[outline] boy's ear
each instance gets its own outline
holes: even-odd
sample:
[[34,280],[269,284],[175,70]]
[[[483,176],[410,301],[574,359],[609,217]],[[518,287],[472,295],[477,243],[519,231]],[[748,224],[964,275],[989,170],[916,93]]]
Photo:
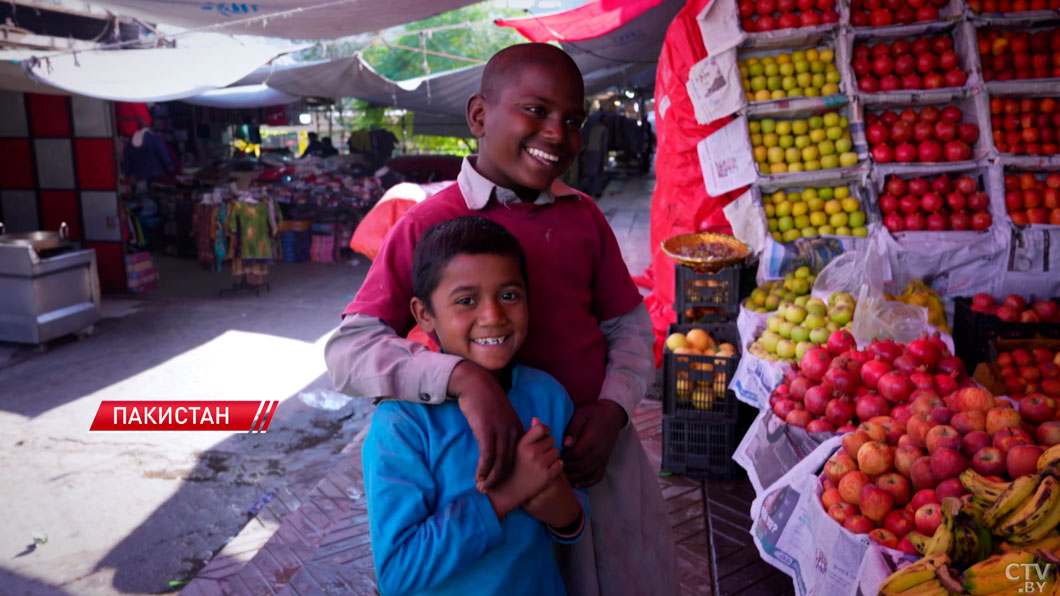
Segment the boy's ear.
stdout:
[[472,133],[475,138],[482,138],[484,135],[484,123],[486,107],[486,101],[484,97],[481,93],[474,93],[468,100],[466,108],[466,116],[469,127]]
[[434,327],[433,318],[427,308],[427,305],[417,297],[413,297],[410,302],[410,307],[412,314],[418,325],[425,333],[429,334],[434,331]]

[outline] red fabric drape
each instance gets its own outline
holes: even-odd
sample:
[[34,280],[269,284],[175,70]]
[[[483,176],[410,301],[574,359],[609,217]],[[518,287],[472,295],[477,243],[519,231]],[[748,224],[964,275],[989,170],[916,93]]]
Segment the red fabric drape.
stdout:
[[576,41],[594,38],[610,32],[629,22],[647,10],[659,4],[663,0],[598,0],[572,10],[545,16],[513,19],[499,19],[494,22],[500,26],[516,28],[525,38],[535,42],[558,41]]
[[686,87],[690,68],[707,55],[696,19],[711,0],[689,0],[669,26],[659,59],[656,77],[655,100],[657,151],[655,171],[657,181],[651,208],[651,243],[652,265],[644,272],[654,289],[646,300],[656,334],[656,365],[661,363],[662,345],[668,325],[676,321],[674,309],[674,262],[660,251],[660,243],[667,238],[682,233],[704,231],[731,234],[731,228],[722,211],[723,207],[742,193],[743,189],[715,197],[707,194],[697,151],[697,143],[732,120],[729,116],[706,125],[698,125]]

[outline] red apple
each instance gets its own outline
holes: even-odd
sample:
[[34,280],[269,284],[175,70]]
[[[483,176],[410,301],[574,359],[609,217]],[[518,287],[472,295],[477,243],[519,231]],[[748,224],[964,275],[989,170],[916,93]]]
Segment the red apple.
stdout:
[[843,524],[849,518],[857,515],[857,510],[855,506],[846,502],[836,503],[830,506],[827,511],[828,515],[838,523]]
[[885,528],[896,536],[903,537],[910,531],[916,529],[913,513],[904,509],[894,509],[886,515],[883,524]]
[[854,505],[858,505],[862,488],[871,482],[867,475],[863,472],[859,470],[854,470],[843,476],[838,484],[838,489],[844,501]]
[[899,544],[899,538],[895,536],[892,532],[883,528],[877,528],[870,531],[868,534],[871,539],[882,546],[893,549],[897,549]]
[[896,472],[891,472],[881,475],[876,481],[877,487],[890,493],[893,499],[895,507],[902,507],[909,502],[911,495],[911,487],[909,481],[903,474]]
[[1032,444],[1033,442],[1029,434],[1023,428],[1003,428],[993,435],[993,446],[999,449],[1003,455],[1007,456],[1007,452],[1014,446],[1021,445]]
[[869,433],[861,430],[844,435],[842,439],[842,444],[844,452],[853,459],[856,460],[859,449],[864,444],[873,440]]
[[1019,412],[1011,408],[1002,408],[994,407],[987,411],[986,416],[986,433],[993,435],[1003,428],[1020,428],[1021,424],[1021,420]]
[[838,503],[843,503],[842,498],[837,488],[831,488],[823,491],[821,501],[826,511],[831,508],[832,505]]
[[1000,476],[1004,474],[1006,469],[1006,460],[1004,455],[999,448],[992,447],[984,447],[975,453],[972,459],[972,468],[978,473],[984,476]]
[[1036,442],[1040,445],[1050,446],[1060,444],[1060,420],[1053,420],[1042,423],[1038,426],[1035,432],[1035,436]]
[[871,484],[864,486],[860,495],[859,503],[859,507],[863,515],[873,521],[879,523],[883,521],[887,514],[895,505],[893,495],[889,492]]
[[824,466],[824,471],[827,478],[838,485],[839,482],[844,475],[849,472],[857,469],[857,462],[844,452],[838,452],[827,461]]
[[930,468],[933,477],[940,481],[958,476],[963,471],[968,468],[968,460],[955,449],[944,447],[940,447],[930,455]]
[[992,439],[985,431],[979,430],[974,430],[963,436],[960,450],[966,457],[971,458],[981,449],[992,445]]
[[[986,389],[979,387],[968,387],[959,390],[954,394],[952,407],[959,412],[967,412],[975,410],[982,412],[987,411],[995,406],[995,400],[993,395]],[[985,427],[985,417],[984,419],[984,429]]]
[[913,512],[927,504],[940,504],[940,500],[937,496],[936,491],[933,487],[919,490],[914,494],[910,502],[910,506]]
[[864,444],[859,448],[857,460],[859,469],[868,475],[875,476],[882,474],[892,469],[893,463],[893,454],[891,448],[883,442],[871,441]]
[[1053,419],[1056,414],[1056,403],[1051,399],[1043,395],[1033,395],[1022,398],[1019,402],[1019,415],[1026,421],[1034,424],[1038,424]]
[[913,485],[914,490],[920,490],[926,488],[936,488],[938,481],[931,472],[930,456],[922,456],[915,461],[912,466],[910,472],[910,479]]
[[946,498],[959,498],[968,492],[963,485],[959,478],[954,477],[941,481],[936,489],[936,494],[940,501]]
[[918,531],[927,536],[933,535],[936,529],[942,523],[942,514],[941,505],[933,503],[929,503],[917,509],[914,518],[915,523]]
[[894,466],[897,471],[909,477],[910,475],[913,463],[925,453],[922,450],[914,445],[901,445],[895,450],[894,459]]
[[962,437],[954,427],[946,425],[938,425],[931,428],[925,437],[925,441],[929,455],[942,448],[948,448],[954,450],[960,450],[962,443]]
[[950,424],[960,433],[967,434],[976,431],[981,431],[985,430],[985,414],[977,410],[957,412],[951,420]]
[[875,524],[865,516],[861,515],[854,515],[846,519],[843,524],[844,528],[856,534],[866,534],[875,529]]
[[1035,474],[1037,471],[1037,463],[1038,459],[1041,454],[1041,450],[1035,445],[1017,445],[1008,450],[1006,457],[1006,468],[1010,478],[1014,479],[1020,476],[1028,474]]

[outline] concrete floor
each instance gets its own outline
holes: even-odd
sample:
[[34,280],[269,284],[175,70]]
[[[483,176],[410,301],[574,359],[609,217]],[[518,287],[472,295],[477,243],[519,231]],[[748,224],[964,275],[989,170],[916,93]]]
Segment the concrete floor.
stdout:
[[[92,337],[54,341],[46,351],[0,343],[0,506],[0,594],[90,595],[174,592],[245,526],[256,503],[282,491],[309,491],[368,418],[371,402],[332,393],[322,357],[323,345],[366,274],[368,262],[362,258],[346,264],[279,264],[270,270],[271,292],[218,298],[218,290],[231,285],[229,274],[204,271],[194,261],[155,256],[162,285],[142,298],[105,298],[105,310],[114,316],[99,322]],[[88,433],[88,429],[101,399],[274,399],[282,401],[268,432],[262,435],[219,433]],[[654,179],[613,181],[599,204],[614,227],[631,273],[639,275],[648,264],[648,212]]]

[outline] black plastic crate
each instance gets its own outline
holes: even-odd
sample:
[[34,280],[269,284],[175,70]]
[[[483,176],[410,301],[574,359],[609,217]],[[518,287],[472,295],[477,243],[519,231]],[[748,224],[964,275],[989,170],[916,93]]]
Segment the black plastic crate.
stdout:
[[990,346],[995,339],[1031,339],[1036,337],[1051,338],[1060,338],[1060,323],[1033,323],[1005,322],[993,315],[977,312],[971,309],[972,302],[970,298],[959,297],[955,299],[953,338],[956,354],[964,363],[970,375],[979,363],[991,361]]
[[740,348],[739,333],[735,323],[716,323],[712,324],[700,324],[670,325],[668,335],[677,332],[684,333],[697,328],[705,330],[717,344],[729,342],[737,349],[737,355],[733,357],[712,356],[688,354],[676,354],[666,349],[663,356],[663,414],[680,418],[697,419],[732,419],[736,413],[736,399],[734,394],[727,389],[737,369]]
[[714,480],[730,480],[736,476],[736,465],[732,458],[735,447],[735,432],[736,420],[705,421],[682,419],[664,415],[662,419],[663,433],[662,456],[661,467],[663,471],[686,476]]
[[702,273],[684,265],[675,265],[675,309],[679,323],[690,322],[685,312],[694,308],[711,309],[719,311],[698,318],[700,322],[734,321],[739,311],[741,267],[739,265],[725,268],[717,273]]

